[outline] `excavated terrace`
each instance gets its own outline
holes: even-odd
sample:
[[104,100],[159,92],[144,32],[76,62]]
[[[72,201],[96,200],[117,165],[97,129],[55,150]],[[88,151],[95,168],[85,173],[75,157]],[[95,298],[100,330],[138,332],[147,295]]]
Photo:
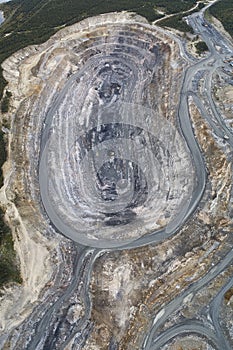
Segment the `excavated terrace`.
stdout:
[[99,247],[116,247],[125,245],[135,240],[140,246],[140,237],[165,228],[170,232],[178,226],[177,217],[183,218],[192,194],[195,178],[190,153],[184,139],[177,130],[176,115],[184,63],[180,58],[178,44],[167,35],[155,27],[149,26],[144,19],[133,14],[113,13],[88,19],[60,31],[47,42],[42,45],[25,49],[14,55],[4,63],[5,75],[15,96],[18,106],[17,114],[22,120],[16,120],[17,137],[28,161],[26,169],[31,182],[27,185],[36,202],[39,193],[44,212],[58,231],[77,242],[87,245]]

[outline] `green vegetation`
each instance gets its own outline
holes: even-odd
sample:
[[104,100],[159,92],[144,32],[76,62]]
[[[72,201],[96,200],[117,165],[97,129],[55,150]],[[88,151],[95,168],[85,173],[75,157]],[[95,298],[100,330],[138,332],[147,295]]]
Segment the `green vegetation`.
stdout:
[[[2,71],[2,67],[0,66],[0,100],[2,97],[4,89],[7,84],[7,83],[3,76]],[[2,63],[2,61],[0,61],[0,65]]]
[[[10,282],[14,282],[21,283],[21,279],[19,270],[16,263],[16,254],[14,250],[12,237],[10,229],[6,224],[4,220],[4,212],[0,207],[0,288],[5,284]],[[6,159],[7,153],[6,155],[6,150],[4,137],[4,133],[0,130],[0,188],[3,184],[3,176],[1,168]]]
[[[4,221],[4,212],[0,207],[0,287],[9,282],[15,282],[20,283],[21,281],[20,274],[16,262],[16,255],[14,250],[11,232],[9,228]],[[6,151],[5,146],[4,135],[2,131],[0,131],[0,186],[4,185],[3,184],[3,179],[2,172],[1,168],[6,159]]]
[[221,0],[209,8],[209,13],[215,17],[219,20],[220,20],[224,27],[227,32],[233,37],[233,1],[231,0]]
[[170,27],[178,30],[184,32],[193,32],[192,28],[183,20],[184,15],[182,14],[178,15],[175,15],[173,16],[160,21],[159,23],[161,26]]
[[4,137],[4,133],[0,130],[0,187],[4,186],[3,185],[3,181],[2,166],[6,160],[7,155],[6,150]]
[[197,9],[189,11],[188,11],[184,14],[181,13],[170,17],[169,18],[161,19],[158,24],[161,26],[163,26],[173,28],[185,33],[188,32],[193,33],[193,29],[184,21],[183,17],[186,16],[187,16],[198,10],[199,10],[205,6],[203,3],[199,3],[197,7]]
[[134,11],[145,16],[150,20],[154,20],[160,17],[155,10],[155,7],[159,8],[168,14],[189,10],[196,2],[196,0],[179,0],[175,1],[167,0],[153,0],[149,1],[141,0],[118,0],[117,2],[113,0],[59,0],[15,0],[8,3],[1,5],[8,15],[14,11],[9,22],[4,24],[5,28],[8,32],[15,31],[31,31],[37,28],[52,28],[73,23],[90,16],[113,11],[120,11],[125,10]]
[[0,287],[1,287],[5,284],[10,282],[14,282],[21,283],[22,281],[21,279],[19,270],[16,263],[16,254],[14,250],[12,237],[11,232],[8,226],[5,224],[4,219],[4,213],[2,209],[0,207]]
[[195,46],[198,54],[200,54],[204,52],[208,51],[208,47],[205,42],[201,41],[197,43],[196,42]]
[[3,113],[7,113],[9,109],[9,105],[10,99],[12,95],[10,91],[6,91],[6,93],[3,99],[2,98],[1,107],[1,112]]
[[[0,28],[0,63],[14,52],[22,48],[32,44],[38,44],[45,41],[63,25],[70,25],[87,17],[113,11],[119,11],[126,10],[135,12],[145,17],[151,21],[164,17],[155,10],[158,8],[168,14],[186,11],[195,5],[196,0],[179,0],[175,1],[167,0],[153,0],[149,1],[141,0],[118,0],[117,2],[113,0],[28,0],[14,0],[9,3],[0,4],[0,7],[4,12],[7,19]],[[0,99],[6,83],[0,71]],[[187,25],[183,23],[182,28],[187,29]]]

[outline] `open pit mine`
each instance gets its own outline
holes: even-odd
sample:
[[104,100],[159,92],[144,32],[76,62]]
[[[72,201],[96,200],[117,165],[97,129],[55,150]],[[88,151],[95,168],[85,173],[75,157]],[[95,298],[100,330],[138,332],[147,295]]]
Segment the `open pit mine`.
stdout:
[[[11,228],[21,269],[23,284],[10,286],[1,297],[0,342],[2,349],[50,349],[116,350],[195,349],[232,349],[232,239],[231,235],[232,131],[227,128],[211,93],[212,75],[217,75],[223,84],[227,84],[227,76],[221,69],[225,53],[218,48],[222,44],[225,50],[233,49],[211,25],[206,26],[204,39],[211,52],[200,60],[187,53],[186,43],[169,32],[149,24],[144,18],[132,13],[123,12],[102,15],[87,19],[59,31],[44,44],[28,47],[14,54],[3,63],[4,76],[8,83],[7,90],[12,93],[10,110],[8,116],[8,159],[4,166],[5,183],[1,191],[1,198],[6,208],[6,219]],[[189,19],[194,30],[198,31],[204,20],[202,11]],[[222,38],[216,48],[216,34]]]

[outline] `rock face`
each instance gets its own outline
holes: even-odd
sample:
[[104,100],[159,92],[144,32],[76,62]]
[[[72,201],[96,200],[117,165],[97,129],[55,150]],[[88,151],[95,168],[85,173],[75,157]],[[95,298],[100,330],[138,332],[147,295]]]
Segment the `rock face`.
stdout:
[[[1,332],[0,347],[14,349],[115,349],[122,350],[141,349],[148,339],[147,349],[166,347],[187,347],[195,343],[204,349],[210,340],[217,344],[218,340],[221,298],[231,298],[232,286],[229,282],[232,275],[232,215],[231,194],[232,172],[230,144],[217,138],[201,103],[208,107],[209,102],[202,89],[202,64],[187,58],[184,45],[165,32],[149,25],[142,17],[124,13],[114,13],[88,19],[60,31],[44,44],[26,48],[13,55],[3,63],[5,78],[9,81],[8,90],[12,92],[9,138],[9,158],[5,168],[5,186],[0,192],[12,230],[21,265],[23,283],[2,298],[0,322]],[[203,196],[196,196],[206,172],[204,166],[208,169],[208,179],[204,183]],[[212,71],[210,58],[204,60],[207,73]],[[228,310],[225,327],[231,329],[231,314]],[[177,41],[188,63],[181,60]],[[194,336],[186,335],[185,321]],[[182,130],[188,143],[188,148],[178,128]],[[197,163],[202,155],[206,162]],[[199,149],[192,147],[197,141]],[[207,335],[207,340],[198,336]]]
[[19,70],[20,74],[18,85],[22,84],[24,93],[32,95],[27,100],[30,106],[29,113],[31,139],[27,141],[29,153],[33,148],[37,156],[35,162],[39,162],[39,186],[43,206],[50,220],[60,232],[78,242],[88,245],[102,247],[121,246],[152,232],[171,225],[180,213],[182,219],[192,194],[194,173],[188,151],[174,124],[174,119],[177,101],[176,89],[180,83],[180,71],[182,66],[177,54],[177,44],[168,37],[145,23],[144,19],[128,14],[109,14],[83,21],[67,29],[62,30],[45,44],[32,50],[28,58],[22,57]]

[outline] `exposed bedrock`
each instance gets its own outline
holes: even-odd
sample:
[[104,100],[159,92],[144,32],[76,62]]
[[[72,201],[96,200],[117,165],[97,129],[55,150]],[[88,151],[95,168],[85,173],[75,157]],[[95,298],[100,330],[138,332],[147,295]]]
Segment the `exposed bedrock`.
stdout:
[[184,217],[193,192],[195,176],[190,153],[184,139],[177,130],[176,117],[184,62],[180,59],[178,46],[176,42],[157,28],[150,26],[142,17],[124,13],[113,13],[88,19],[60,31],[45,44],[20,51],[4,63],[5,75],[7,79],[13,67],[17,67],[15,77],[17,89],[11,87],[20,103],[18,111],[28,121],[27,152],[32,180],[33,193],[40,193],[42,205],[51,222],[62,234],[82,244],[99,247],[116,247],[126,245],[136,239],[139,246],[141,237],[161,229],[166,233],[176,229]]

